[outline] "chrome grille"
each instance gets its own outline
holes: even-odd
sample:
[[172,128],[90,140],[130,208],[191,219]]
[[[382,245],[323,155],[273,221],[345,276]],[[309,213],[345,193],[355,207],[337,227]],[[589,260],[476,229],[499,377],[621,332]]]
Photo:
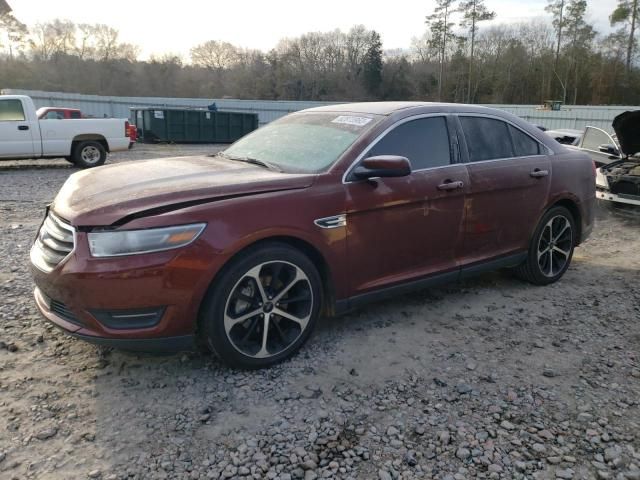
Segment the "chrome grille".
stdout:
[[72,251],[74,247],[74,228],[59,218],[51,212],[49,212],[40,230],[31,250],[31,262],[38,268],[46,272],[50,272],[64,260]]

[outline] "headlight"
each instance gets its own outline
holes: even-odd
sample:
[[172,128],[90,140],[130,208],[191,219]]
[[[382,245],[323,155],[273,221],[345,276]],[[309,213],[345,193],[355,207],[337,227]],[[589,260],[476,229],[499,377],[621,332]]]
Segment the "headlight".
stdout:
[[167,250],[185,246],[196,240],[207,224],[194,224],[190,225],[156,228],[141,230],[93,232],[88,234],[89,245],[92,256],[97,257],[106,257],[148,253]]

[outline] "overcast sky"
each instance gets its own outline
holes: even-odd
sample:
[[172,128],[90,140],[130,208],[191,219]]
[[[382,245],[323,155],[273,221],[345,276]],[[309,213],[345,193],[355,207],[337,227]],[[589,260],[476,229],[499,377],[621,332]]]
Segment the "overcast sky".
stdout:
[[[33,24],[59,18],[69,19],[77,23],[104,23],[119,29],[122,40],[141,46],[143,58],[153,53],[170,53],[188,54],[190,47],[211,39],[227,41],[239,46],[267,50],[273,47],[281,37],[294,36],[311,31],[328,31],[337,28],[345,30],[356,24],[362,24],[381,33],[385,49],[408,48],[412,37],[420,35],[425,29],[424,18],[434,8],[435,0],[397,0],[392,2],[377,0],[192,0],[167,1],[148,0],[8,0],[18,18],[25,23]],[[486,0],[486,4],[498,14],[494,23],[515,22],[529,18],[545,16],[546,0]],[[615,7],[617,0],[588,0],[590,19],[600,31],[608,30],[608,16]]]

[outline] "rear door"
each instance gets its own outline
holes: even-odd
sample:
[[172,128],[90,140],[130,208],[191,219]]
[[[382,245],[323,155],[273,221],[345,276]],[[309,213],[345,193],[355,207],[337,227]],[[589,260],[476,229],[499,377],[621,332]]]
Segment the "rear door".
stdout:
[[461,244],[465,193],[469,183],[465,164],[455,164],[457,158],[456,145],[450,138],[451,127],[446,116],[432,115],[400,121],[373,143],[361,158],[379,155],[399,155],[409,158],[413,170],[410,176],[398,178],[381,178],[368,181],[358,181],[346,175],[348,258],[352,295],[362,294],[370,290],[420,278],[434,273],[449,272],[456,277],[458,269],[457,254]]
[[24,108],[21,100],[17,99],[2,99],[0,96],[0,158],[28,158],[34,156],[34,144],[32,136],[33,130],[29,121],[27,121]]
[[547,148],[518,127],[497,118],[482,116],[460,115],[459,119],[468,158],[467,167],[470,179],[470,189],[466,206],[465,238],[462,257],[465,265],[528,249],[529,240],[547,200],[551,176],[551,164]]

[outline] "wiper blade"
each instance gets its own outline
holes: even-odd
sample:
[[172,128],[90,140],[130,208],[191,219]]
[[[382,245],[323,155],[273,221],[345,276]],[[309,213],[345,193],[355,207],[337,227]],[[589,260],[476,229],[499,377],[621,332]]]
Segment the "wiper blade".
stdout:
[[230,155],[224,152],[219,152],[218,155],[233,161],[238,161],[255,165],[261,166],[275,171],[282,172],[282,169],[275,165],[269,162],[250,157],[243,157]]

